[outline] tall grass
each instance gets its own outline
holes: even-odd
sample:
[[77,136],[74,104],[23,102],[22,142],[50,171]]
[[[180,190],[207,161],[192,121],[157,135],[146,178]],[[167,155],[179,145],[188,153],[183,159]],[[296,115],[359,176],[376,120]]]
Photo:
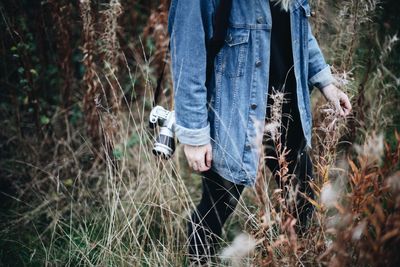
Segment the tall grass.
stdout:
[[[166,54],[146,54],[144,49],[132,51],[137,62],[134,66],[119,46],[115,33],[123,5],[113,0],[102,15],[106,19],[104,34],[100,34],[93,20],[90,1],[80,1],[83,24],[83,48],[85,71],[83,79],[85,116],[77,126],[66,122],[69,134],[67,139],[52,135],[35,145],[28,137],[18,140],[10,138],[15,131],[12,127],[4,130],[10,145],[16,152],[21,151],[22,157],[7,160],[14,176],[21,179],[11,181],[10,192],[3,192],[8,207],[2,207],[0,238],[0,265],[11,266],[187,266],[186,224],[201,195],[201,177],[187,168],[180,144],[173,159],[166,161],[155,158],[151,152],[155,134],[148,126],[149,104],[152,100],[155,75],[153,61],[161,62]],[[385,67],[385,60],[397,43],[394,36],[381,45],[381,53],[366,71],[356,52],[362,38],[355,33],[374,30],[367,24],[374,19],[373,12],[377,2],[364,0],[341,1],[342,5],[325,18],[339,14],[329,28],[335,40],[326,39],[320,43],[334,62],[340,87],[351,95],[356,106],[355,116],[347,120],[339,118],[331,107],[316,92],[313,96],[315,110],[314,119],[313,160],[316,178],[312,186],[317,196],[312,202],[316,210],[308,231],[302,235],[295,234],[295,219],[290,215],[289,206],[268,170],[261,163],[257,186],[245,190],[234,213],[225,226],[220,244],[222,248],[212,260],[211,266],[395,266],[400,263],[396,250],[400,242],[399,209],[400,205],[399,176],[400,138],[397,133],[395,146],[390,147],[384,140],[382,129],[390,123],[389,108],[390,90],[396,87],[397,76]],[[143,89],[138,98],[129,97],[118,73],[123,70],[129,78],[129,87]],[[51,123],[57,125],[66,120],[61,110],[51,118]],[[327,29],[320,14],[314,22],[317,29]],[[149,21],[158,25],[155,32],[164,32],[155,16]],[[156,47],[165,47],[165,39],[160,37]],[[101,54],[104,61],[100,65],[94,57]],[[281,168],[280,175],[286,177],[285,168]],[[161,6],[156,12],[165,12],[165,6]],[[100,47],[95,36],[102,36]],[[285,167],[286,162],[280,161],[281,167]],[[143,84],[136,83],[140,79],[145,80]]]

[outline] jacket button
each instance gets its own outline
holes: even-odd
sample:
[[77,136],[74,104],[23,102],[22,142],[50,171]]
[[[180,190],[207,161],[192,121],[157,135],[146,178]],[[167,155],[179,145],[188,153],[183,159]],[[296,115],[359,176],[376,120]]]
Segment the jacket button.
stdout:
[[262,64],[263,63],[259,60],[258,59],[255,63],[256,68],[257,67],[260,67]]
[[254,110],[257,108],[257,104],[251,104],[251,108]]
[[258,24],[262,24],[264,21],[262,16],[261,16],[257,18],[256,21]]
[[226,39],[227,42],[231,42],[233,38],[231,34],[229,34]]

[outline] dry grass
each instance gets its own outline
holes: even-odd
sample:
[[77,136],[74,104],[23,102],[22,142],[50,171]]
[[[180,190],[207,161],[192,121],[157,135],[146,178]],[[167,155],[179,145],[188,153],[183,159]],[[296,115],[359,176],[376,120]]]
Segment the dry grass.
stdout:
[[[165,54],[155,54],[148,57],[135,53],[138,65],[133,67],[120,50],[115,33],[121,5],[113,0],[103,15],[106,20],[104,35],[99,35],[94,25],[90,3],[82,0],[80,4],[83,23],[83,63],[86,69],[83,80],[86,123],[82,122],[80,128],[67,124],[69,134],[65,140],[52,136],[35,146],[28,137],[22,143],[10,137],[9,143],[23,154],[23,160],[13,161],[15,175],[29,174],[25,181],[13,180],[14,195],[7,194],[16,211],[1,222],[2,255],[10,253],[16,247],[29,256],[22,257],[25,264],[59,266],[186,266],[186,227],[189,215],[199,201],[201,185],[199,175],[191,173],[187,168],[179,145],[173,160],[161,161],[151,154],[154,135],[148,128],[148,104],[152,98],[153,61],[161,62]],[[388,108],[382,104],[389,94],[376,98],[376,88],[386,91],[394,87],[393,74],[385,70],[384,62],[395,42],[391,38],[383,47],[379,63],[370,70],[366,80],[347,74],[353,71],[351,65],[358,42],[355,33],[371,19],[371,8],[375,7],[376,1],[350,1],[338,11],[345,22],[352,19],[344,15],[349,12],[358,19],[350,24],[351,32],[337,31],[335,47],[341,48],[331,53],[335,59],[344,63],[337,66],[340,87],[358,99],[355,116],[347,120],[340,119],[328,104],[315,105],[313,152],[315,180],[313,187],[316,197],[312,202],[316,210],[310,227],[306,233],[298,236],[295,231],[295,221],[290,201],[298,192],[289,192],[290,197],[284,198],[268,171],[260,167],[257,187],[246,189],[235,212],[226,225],[221,242],[221,248],[210,266],[398,266],[400,260],[396,250],[400,242],[400,191],[399,178],[400,137],[397,133],[396,146],[391,148],[383,139],[382,130],[391,120],[384,111]],[[127,70],[132,88],[144,86],[142,98],[134,102],[127,99],[117,74],[123,68]],[[276,94],[273,119],[266,130],[271,132],[277,147],[283,146],[278,141],[283,95]],[[284,149],[279,149],[280,180],[289,180]],[[352,134],[357,136],[358,145],[344,144],[343,140]],[[51,119],[54,124],[64,121],[64,113],[56,113]],[[360,110],[374,115],[373,119],[360,119]],[[103,50],[95,44],[95,36],[102,36]],[[93,57],[102,53],[103,64],[99,64]],[[147,82],[143,85],[135,84],[138,76]],[[165,47],[165,38],[160,38],[157,47]],[[158,20],[153,16],[150,22],[158,25]],[[360,79],[363,84],[361,92],[357,86]],[[321,103],[319,96],[313,95],[315,102]],[[94,139],[87,139],[87,130]],[[355,133],[354,124],[361,125]],[[235,235],[239,237],[229,246]]]

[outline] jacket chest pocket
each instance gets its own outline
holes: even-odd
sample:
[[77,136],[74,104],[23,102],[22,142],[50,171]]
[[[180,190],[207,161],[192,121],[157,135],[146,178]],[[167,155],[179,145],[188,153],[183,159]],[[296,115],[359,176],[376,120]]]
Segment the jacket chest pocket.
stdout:
[[249,46],[249,39],[250,31],[249,29],[235,28],[229,28],[225,40],[225,45],[221,50],[218,56],[218,61],[219,69],[222,73],[222,74],[232,78],[239,77],[244,75],[248,52]]

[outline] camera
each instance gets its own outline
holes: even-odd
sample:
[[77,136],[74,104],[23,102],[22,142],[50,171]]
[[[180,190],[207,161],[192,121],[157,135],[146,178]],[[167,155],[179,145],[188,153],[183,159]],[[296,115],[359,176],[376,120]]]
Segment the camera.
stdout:
[[149,119],[149,124],[150,128],[154,129],[158,124],[160,127],[159,134],[155,141],[152,151],[154,155],[159,156],[165,159],[169,159],[171,157],[175,150],[174,130],[175,124],[175,112],[164,109],[162,106],[155,106],[151,111]]

